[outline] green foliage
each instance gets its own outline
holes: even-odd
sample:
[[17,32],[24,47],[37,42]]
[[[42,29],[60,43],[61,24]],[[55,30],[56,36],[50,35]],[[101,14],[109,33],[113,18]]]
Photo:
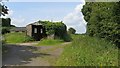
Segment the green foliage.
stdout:
[[118,66],[118,48],[112,45],[115,45],[113,44],[112,44],[109,42],[103,39],[101,39],[97,38],[84,35],[72,35],[73,40],[74,39],[72,43],[72,44],[66,46],[62,54],[58,60],[57,61],[55,65],[56,66]]
[[70,41],[70,37],[67,33],[67,28],[65,24],[61,21],[62,22],[57,22],[43,21],[39,21],[37,22],[43,24],[46,30],[46,34],[49,35],[54,34],[55,36],[55,38],[61,39],[65,41]]
[[88,22],[87,27],[87,34],[91,36],[94,36],[107,39],[108,40],[111,42],[112,42],[118,45],[120,44],[120,38],[119,40],[120,36],[120,24],[119,26],[120,22],[120,7],[119,9],[120,5],[120,2],[108,2],[110,3],[106,2],[107,3],[103,2],[105,3],[101,2],[87,2],[84,6],[82,10],[83,16],[84,14],[84,19]]
[[28,42],[33,41],[35,40],[33,38],[29,36],[25,36],[24,42]]
[[25,42],[34,41],[34,39],[30,37],[25,35],[25,33],[8,33],[6,34],[5,35],[5,39],[6,43],[21,43]]
[[11,19],[9,18],[2,18],[2,27],[10,27],[11,23]]
[[62,38],[65,42],[69,42],[72,41],[71,35],[69,34],[64,34]]
[[9,33],[11,28],[16,26],[12,25],[11,24],[11,19],[9,18],[0,18],[0,19],[2,22],[1,23],[1,27],[0,27],[2,31],[2,34]]
[[69,28],[68,31],[69,34],[75,34],[76,30],[73,28]]
[[1,15],[5,16],[5,14],[8,14],[8,10],[7,6],[3,5],[0,3],[0,17]]
[[47,46],[56,45],[63,43],[63,40],[55,39],[43,39],[36,45],[40,46],[38,45],[43,45]]
[[9,33],[10,31],[10,27],[2,27],[2,34]]

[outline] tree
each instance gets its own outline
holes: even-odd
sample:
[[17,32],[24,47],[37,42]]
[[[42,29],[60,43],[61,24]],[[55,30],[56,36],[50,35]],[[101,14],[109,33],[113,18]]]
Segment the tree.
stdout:
[[84,16],[84,19],[88,22],[87,27],[87,34],[90,36],[95,36],[100,38],[104,38],[110,41],[111,42],[116,43],[114,44],[119,45],[120,43],[120,38],[119,40],[120,36],[120,7],[119,9],[120,5],[120,2],[107,2],[109,3],[105,2],[86,2],[86,3],[83,7],[82,12]]
[[1,24],[2,29],[1,27],[2,31],[2,34],[9,33],[10,31],[11,26],[12,27],[11,23],[11,19],[9,18],[0,18],[2,21],[2,26]]
[[7,6],[3,5],[0,3],[0,17],[1,15],[5,16],[5,14],[8,14],[8,10]]
[[70,27],[68,30],[68,33],[71,34],[75,34],[76,30],[74,28]]
[[2,27],[10,27],[11,23],[11,19],[9,18],[4,19],[6,18],[2,18]]

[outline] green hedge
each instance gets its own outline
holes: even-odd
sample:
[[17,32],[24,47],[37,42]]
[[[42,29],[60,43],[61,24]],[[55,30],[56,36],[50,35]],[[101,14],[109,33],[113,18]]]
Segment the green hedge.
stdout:
[[108,40],[111,42],[115,43],[119,48],[120,46],[119,47],[120,41],[120,2],[103,2],[105,3],[101,2],[86,2],[86,4],[84,6],[82,10],[83,16],[84,14],[84,19],[88,22],[87,27],[87,34],[90,36],[94,36],[107,39]]

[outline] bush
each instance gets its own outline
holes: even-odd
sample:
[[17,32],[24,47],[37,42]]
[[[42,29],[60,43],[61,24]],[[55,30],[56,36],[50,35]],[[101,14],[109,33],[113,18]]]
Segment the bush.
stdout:
[[10,31],[10,27],[2,27],[2,34],[9,33]]
[[31,37],[29,36],[26,36],[24,42],[36,41]]
[[75,34],[76,30],[73,28],[69,28],[68,31],[69,34]]
[[66,42],[70,42],[72,40],[71,35],[67,34],[66,33],[63,37],[63,40]]

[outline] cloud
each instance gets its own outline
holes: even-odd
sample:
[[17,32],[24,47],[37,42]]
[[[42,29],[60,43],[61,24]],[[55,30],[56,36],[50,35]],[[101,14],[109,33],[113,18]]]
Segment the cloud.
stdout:
[[86,31],[86,24],[87,24],[85,20],[84,21],[84,17],[81,11],[82,8],[84,4],[85,3],[81,4],[80,4],[75,7],[74,11],[70,13],[64,17],[63,21],[67,26],[68,28],[72,27],[76,29],[76,33],[85,33]]
[[21,18],[12,18],[11,20],[11,24],[17,26],[17,27],[26,26],[25,24],[24,26],[25,20],[26,19],[24,19],[20,17]]

